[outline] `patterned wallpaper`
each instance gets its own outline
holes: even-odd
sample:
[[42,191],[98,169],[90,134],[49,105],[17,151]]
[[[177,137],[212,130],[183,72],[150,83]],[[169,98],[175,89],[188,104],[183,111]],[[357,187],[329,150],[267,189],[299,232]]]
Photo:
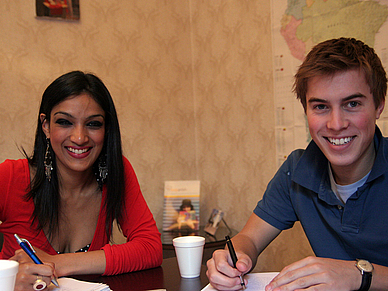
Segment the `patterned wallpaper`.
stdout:
[[[20,147],[31,150],[40,98],[44,90],[51,81],[63,73],[76,69],[95,73],[105,82],[113,97],[118,111],[125,154],[134,166],[144,195],[157,222],[162,227],[163,209],[163,186],[165,180],[190,180],[197,179],[201,181],[201,222],[205,223],[213,207],[227,212],[225,218],[230,227],[240,231],[276,170],[271,45],[270,0],[132,0],[124,1],[80,0],[81,21],[72,22],[37,19],[35,15],[35,1],[15,0],[0,0],[0,36],[0,161],[9,158],[21,158]],[[299,227],[298,227],[280,235],[260,259],[257,270],[280,270],[284,265],[311,252]]]

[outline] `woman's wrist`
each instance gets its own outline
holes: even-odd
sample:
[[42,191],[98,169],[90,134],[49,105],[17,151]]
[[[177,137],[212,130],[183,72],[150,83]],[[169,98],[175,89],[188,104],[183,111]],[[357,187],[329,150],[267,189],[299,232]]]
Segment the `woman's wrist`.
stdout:
[[67,253],[56,255],[54,261],[56,273],[58,277],[68,276],[72,275],[91,274],[103,274],[105,270],[106,264],[105,255],[103,250],[96,250],[98,251],[93,251],[78,253]]

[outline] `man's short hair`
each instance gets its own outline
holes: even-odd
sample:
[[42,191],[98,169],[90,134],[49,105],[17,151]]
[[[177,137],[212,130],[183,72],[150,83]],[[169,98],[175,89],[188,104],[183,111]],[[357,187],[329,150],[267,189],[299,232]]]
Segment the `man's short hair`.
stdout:
[[385,99],[387,88],[387,80],[386,73],[379,58],[373,49],[361,41],[351,38],[339,38],[325,41],[318,44],[310,51],[296,73],[293,87],[293,91],[301,102],[306,112],[306,95],[308,88],[308,80],[313,77],[318,76],[331,76],[336,73],[354,69],[359,69],[365,73],[366,81],[370,88],[374,99],[376,109]]

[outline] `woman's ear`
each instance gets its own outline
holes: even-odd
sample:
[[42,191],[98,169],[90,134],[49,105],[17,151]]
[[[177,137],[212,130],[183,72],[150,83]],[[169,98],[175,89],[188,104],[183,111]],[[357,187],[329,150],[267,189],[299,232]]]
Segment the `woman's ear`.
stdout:
[[50,138],[50,132],[49,123],[46,118],[46,114],[42,113],[40,115],[40,120],[42,124],[42,129],[45,134],[48,139]]

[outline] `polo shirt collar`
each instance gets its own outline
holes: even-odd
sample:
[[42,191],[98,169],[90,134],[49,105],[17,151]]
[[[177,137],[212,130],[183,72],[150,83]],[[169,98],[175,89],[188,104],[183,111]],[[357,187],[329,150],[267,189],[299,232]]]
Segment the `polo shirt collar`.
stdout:
[[[297,163],[292,174],[292,181],[318,194],[318,197],[327,203],[333,205],[337,205],[339,200],[331,190],[328,169],[328,161],[327,159],[314,141],[311,141]],[[380,129],[376,126],[374,140],[376,151],[376,158],[370,174],[366,183],[367,183],[379,177],[388,171],[388,163],[387,159],[388,155],[388,141],[385,140],[381,133]]]
[[374,140],[376,152],[376,156],[375,161],[370,174],[366,183],[376,179],[388,171],[388,159],[387,161],[388,153],[388,141],[383,137],[381,132],[379,128],[376,126]]
[[304,187],[317,193],[326,192],[325,188],[328,188],[323,186],[327,183],[330,187],[330,183],[328,173],[328,160],[321,151],[314,141],[311,141],[297,163],[292,176],[292,180],[299,185]]

